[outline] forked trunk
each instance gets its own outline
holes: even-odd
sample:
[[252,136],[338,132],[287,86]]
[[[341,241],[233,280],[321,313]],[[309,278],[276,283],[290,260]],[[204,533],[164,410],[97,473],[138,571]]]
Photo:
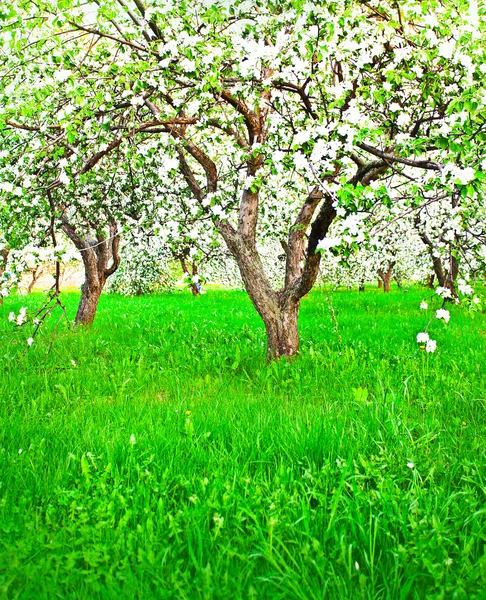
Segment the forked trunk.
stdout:
[[380,278],[383,283],[383,289],[386,293],[390,292],[391,286],[391,281],[394,267],[396,263],[393,260],[389,265],[388,269],[386,272],[381,269],[378,270],[378,274]]
[[[68,235],[80,252],[83,262],[85,274],[85,281],[81,289],[81,295],[75,320],[75,325],[91,325],[95,317],[100,297],[108,277],[116,271],[120,264],[119,247],[119,238],[115,221],[109,221],[109,238],[102,230],[98,230],[96,239],[89,236],[81,237],[75,227],[71,225],[63,214],[62,219],[62,229]],[[110,259],[112,264],[108,266]]]
[[34,286],[43,273],[43,269],[39,266],[37,266],[32,272],[32,278],[27,290],[28,294],[32,293]]

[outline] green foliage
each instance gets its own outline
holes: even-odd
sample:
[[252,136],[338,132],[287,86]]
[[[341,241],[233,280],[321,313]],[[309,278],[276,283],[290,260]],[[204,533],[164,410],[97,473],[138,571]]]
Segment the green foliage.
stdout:
[[[264,365],[264,331],[245,294],[213,291],[195,300],[188,293],[130,299],[104,295],[92,330],[60,331],[49,355],[50,334],[38,338],[28,353],[22,331],[14,333],[6,316],[24,304],[37,305],[37,298],[7,298],[0,310],[0,597],[8,598],[194,598],[405,599],[483,598],[486,587],[485,528],[485,316],[456,306],[432,356],[418,349],[414,335],[424,327],[424,312],[416,308],[425,290],[389,293],[316,292],[303,301],[301,317],[302,351],[300,359]],[[338,344],[325,297],[331,295],[343,343]],[[75,312],[77,296],[65,295],[70,315]]]

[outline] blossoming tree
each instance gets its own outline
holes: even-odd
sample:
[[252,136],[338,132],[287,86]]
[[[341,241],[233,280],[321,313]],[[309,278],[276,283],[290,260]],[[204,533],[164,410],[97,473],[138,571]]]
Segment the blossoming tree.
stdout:
[[[29,141],[20,154],[5,157],[3,191],[8,194],[48,161],[52,177],[47,186],[50,191],[88,179],[90,171],[106,163],[109,154],[136,155],[142,138],[152,140],[152,154],[178,161],[173,170],[183,175],[195,205],[212,220],[238,265],[244,285],[266,328],[269,358],[294,355],[299,349],[298,320],[300,300],[314,285],[321,260],[320,245],[334,220],[392,204],[398,195],[413,210],[457,194],[468,204],[480,203],[483,185],[485,90],[484,8],[466,0],[423,3],[407,0],[314,2],[300,1],[238,0],[218,1],[126,0],[66,1],[38,0],[34,9],[28,0],[13,0],[4,14],[2,75],[7,83],[0,115],[3,130],[29,132]],[[287,229],[284,286],[275,290],[262,264],[256,242],[263,213],[285,205],[282,214],[294,213]],[[144,155],[139,152],[137,161],[143,171]]]

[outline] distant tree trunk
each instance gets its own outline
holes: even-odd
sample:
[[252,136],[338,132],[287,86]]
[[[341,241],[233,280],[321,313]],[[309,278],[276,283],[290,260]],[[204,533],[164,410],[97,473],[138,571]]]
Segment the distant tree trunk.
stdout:
[[193,261],[191,266],[192,274],[187,265],[185,257],[181,256],[180,258],[180,262],[183,272],[186,276],[190,277],[191,283],[190,287],[191,291],[194,296],[200,296],[200,289],[197,283],[192,280],[192,277],[198,275],[198,268],[197,264]]
[[383,287],[383,282],[379,277],[378,279],[378,289],[382,289]]
[[427,234],[419,232],[419,236],[426,247],[432,260],[434,273],[440,286],[449,289],[451,292],[452,299],[457,298],[457,292],[454,284],[458,274],[458,265],[457,260],[451,253],[449,259],[449,268],[445,271],[441,258],[435,255],[435,249],[434,245]]
[[390,261],[388,268],[386,272],[381,269],[378,269],[378,274],[383,283],[383,288],[385,293],[390,292],[391,286],[391,280],[393,272],[394,267],[397,261]]
[[[96,239],[89,236],[81,237],[76,228],[69,223],[65,217],[62,217],[62,228],[80,252],[82,257],[85,275],[85,281],[81,288],[81,295],[75,320],[75,325],[90,325],[94,322],[100,296],[108,277],[116,271],[120,264],[119,247],[120,239],[117,230],[117,224],[113,221],[109,221],[109,236],[100,229],[97,233]],[[111,266],[108,265],[111,260]]]
[[434,287],[435,273],[433,273],[429,276],[428,280],[427,285],[430,289],[434,289]]
[[365,282],[362,281],[359,286],[359,292],[364,292],[365,290]]
[[8,258],[10,253],[10,249],[8,248],[2,248],[0,251],[0,276],[2,276],[6,269]]
[[44,272],[43,267],[39,265],[35,267],[31,273],[32,277],[31,282],[30,282],[27,290],[28,294],[32,293],[33,288],[35,284]]
[[[6,270],[8,258],[10,253],[10,249],[6,247],[0,250],[0,278]],[[4,300],[3,296],[0,295],[0,305],[3,304],[3,300]]]

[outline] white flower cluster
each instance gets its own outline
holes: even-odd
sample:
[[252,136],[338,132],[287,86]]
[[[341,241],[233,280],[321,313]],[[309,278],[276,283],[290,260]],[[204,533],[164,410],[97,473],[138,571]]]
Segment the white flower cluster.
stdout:
[[473,294],[473,289],[469,283],[468,285],[464,279],[459,279],[457,283],[457,286],[460,293],[464,295],[469,296]]
[[15,322],[17,326],[20,326],[24,324],[27,320],[27,307],[21,307],[21,308],[18,315],[15,314],[15,312],[10,312],[8,319],[11,322]]
[[445,323],[448,323],[450,319],[450,312],[444,309],[440,309],[436,311],[436,318],[440,320],[441,319],[443,319]]
[[425,348],[426,352],[431,353],[435,352],[437,344],[435,340],[430,339],[430,338],[427,332],[422,332],[418,334],[416,339],[418,344],[425,344]]
[[438,286],[435,291],[437,295],[445,299],[450,298],[452,297],[452,293],[450,289],[444,287]]

